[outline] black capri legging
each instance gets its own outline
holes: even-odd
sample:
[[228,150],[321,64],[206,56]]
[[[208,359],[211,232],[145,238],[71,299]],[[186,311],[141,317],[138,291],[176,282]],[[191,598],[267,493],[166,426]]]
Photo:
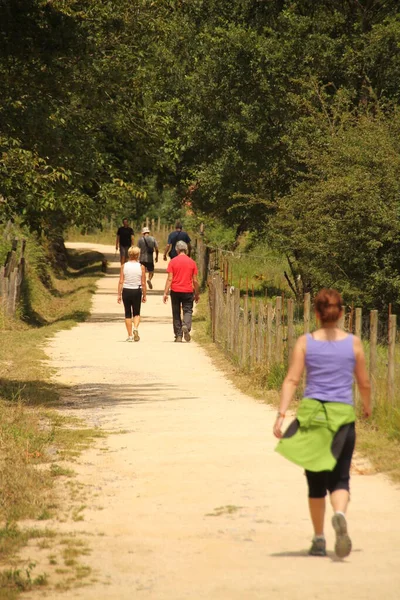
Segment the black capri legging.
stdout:
[[122,294],[122,298],[125,310],[125,318],[129,319],[136,316],[140,316],[141,303],[142,297],[142,288],[134,289],[123,288]]
[[335,468],[331,471],[314,472],[306,470],[305,472],[307,479],[309,491],[309,498],[324,498],[328,491],[331,493],[337,490],[345,490],[349,491],[350,469],[352,457],[354,450],[356,437],[355,430],[355,422],[345,426],[347,430],[346,438],[341,452],[338,458]]

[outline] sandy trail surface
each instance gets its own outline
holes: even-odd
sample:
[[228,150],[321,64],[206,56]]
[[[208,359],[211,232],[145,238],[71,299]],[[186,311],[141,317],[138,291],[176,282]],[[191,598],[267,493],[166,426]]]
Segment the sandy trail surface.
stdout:
[[[276,411],[238,391],[196,343],[174,344],[170,306],[162,303],[166,263],[159,263],[147,303],[143,306],[140,343],[127,343],[122,310],[116,301],[118,263],[112,261],[109,273],[99,281],[90,319],[69,331],[60,331],[52,340],[47,350],[60,382],[73,386],[65,401],[65,409],[112,434],[81,456],[76,467],[78,480],[93,491],[93,500],[83,512],[84,522],[63,524],[68,530],[86,531],[93,552],[84,559],[99,580],[91,585],[65,593],[51,592],[51,598],[103,599],[202,600],[299,600],[348,598],[352,600],[397,600],[400,596],[400,491],[381,475],[353,476],[349,520],[354,552],[344,561],[336,560],[333,553],[334,537],[330,523],[330,508],[326,531],[329,556],[321,559],[307,556],[312,533],[307,510],[306,483],[301,470],[273,452],[276,442],[271,433]],[[113,247],[90,245],[115,261]]]

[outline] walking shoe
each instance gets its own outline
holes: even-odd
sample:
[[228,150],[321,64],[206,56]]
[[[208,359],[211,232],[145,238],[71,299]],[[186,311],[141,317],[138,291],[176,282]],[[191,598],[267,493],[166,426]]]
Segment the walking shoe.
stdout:
[[190,342],[191,338],[190,332],[189,331],[187,325],[184,324],[182,327],[183,335],[186,342]]
[[314,538],[311,547],[309,551],[309,555],[314,556],[325,556],[327,555],[326,550],[326,540],[323,538]]
[[125,340],[128,342],[132,342],[133,341],[133,337],[131,336],[127,336],[129,337]]
[[336,513],[332,518],[332,525],[336,534],[335,553],[339,558],[343,558],[349,555],[351,551],[352,547],[352,543],[347,531],[347,522],[344,514],[340,513]]
[[182,342],[182,336],[176,336],[174,341],[177,342]]
[[136,342],[138,342],[140,339],[139,335],[138,330],[134,329],[136,330],[133,330],[133,340]]
[[151,289],[152,291],[153,287],[152,283],[150,279],[148,279],[147,282],[149,289]]

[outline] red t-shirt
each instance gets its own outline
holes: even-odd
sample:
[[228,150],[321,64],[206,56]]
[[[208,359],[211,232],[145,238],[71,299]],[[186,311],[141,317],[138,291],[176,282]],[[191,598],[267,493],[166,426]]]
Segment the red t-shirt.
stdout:
[[189,293],[193,292],[193,275],[197,275],[198,271],[195,261],[183,253],[181,253],[170,261],[167,267],[167,272],[173,274],[171,289],[172,291],[177,292]]

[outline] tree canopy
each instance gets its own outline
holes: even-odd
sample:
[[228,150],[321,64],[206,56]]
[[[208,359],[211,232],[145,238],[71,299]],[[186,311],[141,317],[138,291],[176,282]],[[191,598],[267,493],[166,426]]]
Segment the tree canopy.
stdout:
[[339,286],[348,297],[375,306],[398,302],[400,289],[399,220],[399,182],[400,18],[397,0],[51,0],[0,0],[0,209],[6,218],[18,214],[36,232],[97,223],[103,216],[124,210],[137,217],[164,203],[166,212],[176,209],[189,199],[194,212],[218,218],[238,233],[250,228],[289,257],[292,285],[297,294],[326,284]]

